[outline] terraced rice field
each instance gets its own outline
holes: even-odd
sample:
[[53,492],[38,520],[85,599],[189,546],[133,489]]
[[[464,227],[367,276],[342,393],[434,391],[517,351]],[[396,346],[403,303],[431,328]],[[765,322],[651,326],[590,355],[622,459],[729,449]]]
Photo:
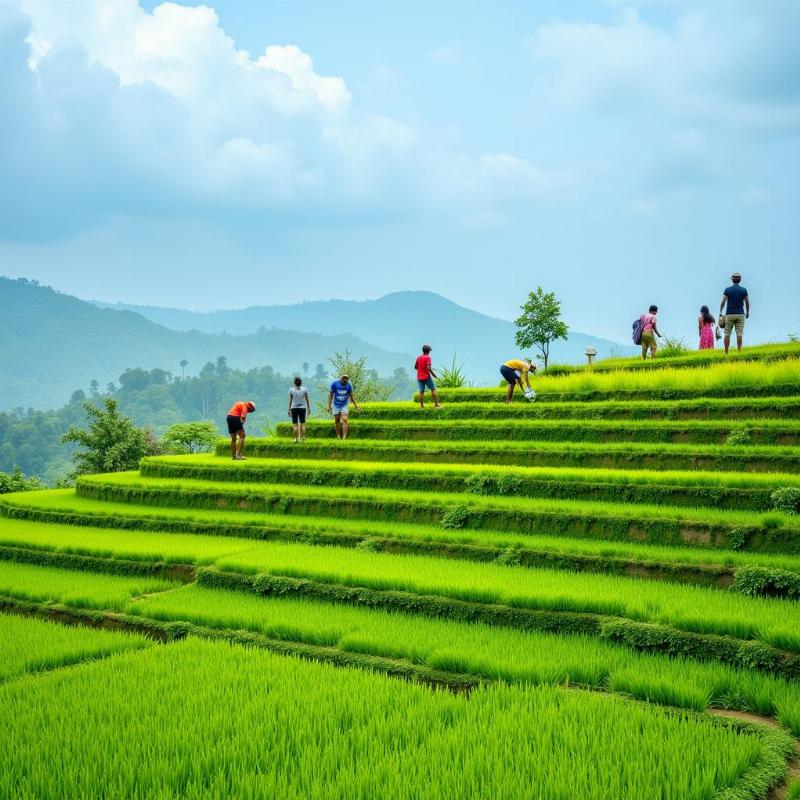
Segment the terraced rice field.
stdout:
[[504,405],[500,389],[445,391],[441,412],[405,403],[368,405],[352,422],[352,440],[335,441],[330,420],[314,421],[308,443],[292,444],[286,425],[271,439],[248,439],[246,462],[232,462],[222,441],[216,455],[145,458],[139,472],[81,477],[75,489],[5,495],[0,506],[0,797],[118,797],[763,798],[792,796],[800,730],[800,515],[800,367],[795,349],[770,346],[741,357],[608,369],[541,378],[538,402]]

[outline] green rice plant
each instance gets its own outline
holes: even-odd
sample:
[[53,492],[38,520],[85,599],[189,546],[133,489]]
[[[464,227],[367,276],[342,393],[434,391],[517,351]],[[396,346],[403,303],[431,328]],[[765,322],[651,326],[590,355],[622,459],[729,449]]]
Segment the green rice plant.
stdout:
[[547,532],[554,534],[621,540],[632,539],[660,544],[688,545],[794,553],[800,550],[800,529],[796,516],[667,506],[575,501],[517,497],[487,497],[478,495],[431,492],[424,493],[382,489],[341,489],[337,487],[308,487],[283,484],[259,484],[141,478],[131,473],[82,477],[76,485],[77,494],[86,499],[177,507],[184,506],[274,513],[342,516],[393,521],[439,521],[454,505],[469,508],[471,512],[466,527],[486,529],[503,529],[525,534]]
[[[85,527],[95,521],[88,515],[79,517],[77,525],[63,525],[30,520],[4,519],[0,525],[0,558],[6,548],[18,548],[30,554],[59,555],[179,564],[210,565],[223,556],[258,551],[260,538],[327,544],[348,544],[373,551],[432,553],[437,556],[506,563],[512,557],[515,564],[624,574],[629,566],[631,574],[718,585],[719,579],[731,579],[743,569],[756,570],[763,576],[800,573],[800,557],[795,556],[657,546],[640,543],[619,543],[541,535],[516,535],[495,531],[445,530],[435,525],[389,523],[309,517],[247,515],[240,512],[194,511],[190,517],[180,517],[174,509],[158,509],[156,513],[165,516],[141,516],[138,529],[132,511],[152,513],[152,509],[110,505],[105,519],[134,529]],[[60,520],[86,507],[95,511],[108,505],[73,498],[74,510],[58,509]],[[198,531],[218,529],[223,535],[177,532],[193,529],[198,524]]]
[[[430,419],[415,421],[381,420],[354,420],[350,427],[350,438],[455,441],[472,440],[497,442],[506,440],[536,443],[547,441],[665,443],[786,445],[795,447],[800,441],[800,423],[794,421],[764,420],[733,424],[718,420],[705,421],[575,420],[439,420]],[[308,434],[313,438],[335,438],[335,430],[328,422],[318,420],[308,422]],[[291,437],[292,424],[282,423],[277,426],[278,437]]]
[[[537,402],[576,400],[626,399],[635,400],[686,399],[697,397],[719,397],[797,395],[800,391],[800,359],[793,357],[784,360],[747,362],[735,360],[695,367],[605,371],[596,369],[560,376],[542,376],[535,379]],[[444,402],[475,401],[504,401],[504,391],[500,387],[489,389],[459,389],[442,391],[441,398]]]
[[571,574],[560,571],[443,560],[424,556],[376,554],[333,547],[321,549],[309,546],[280,543],[264,543],[259,551],[218,559],[219,568],[250,575],[261,574],[305,579],[351,587],[364,587],[381,591],[399,591],[509,607],[608,615],[639,621],[659,623],[696,633],[727,635],[742,639],[756,639],[782,649],[800,652],[800,605],[791,601],[768,598],[757,598],[705,588],[597,574]]
[[[746,455],[737,449],[715,448],[699,445],[629,443],[563,442],[485,441],[408,441],[355,439],[343,441],[328,439],[307,439],[302,449],[293,446],[289,440],[280,438],[270,440],[248,439],[248,457],[307,458],[336,461],[354,460],[429,463],[444,463],[601,468],[651,470],[688,470],[744,472],[797,472],[800,468],[800,447],[748,447]],[[218,446],[217,454],[225,454]]]
[[215,628],[252,631],[276,639],[328,647],[375,656],[408,660],[434,669],[471,674],[494,680],[555,685],[579,685],[625,693],[639,699],[671,706],[703,710],[711,706],[780,717],[795,735],[800,734],[800,684],[752,670],[738,669],[719,663],[631,651],[592,636],[556,635],[535,631],[522,631],[476,623],[468,623],[296,598],[262,598],[245,594],[192,586],[135,602],[131,612],[162,621],[186,621]]
[[793,779],[788,782],[786,796],[787,800],[800,800],[800,779]]
[[290,483],[309,485],[406,489],[417,491],[467,492],[472,494],[521,496],[651,503],[658,501],[671,505],[706,506],[766,511],[775,507],[771,496],[779,485],[794,485],[800,495],[800,475],[670,471],[659,471],[523,467],[479,466],[443,463],[426,465],[362,461],[321,464],[316,460],[252,458],[245,464],[234,464],[210,456],[186,458],[164,457],[143,459],[139,473],[144,477],[185,478],[216,481]]
[[145,638],[127,633],[92,630],[87,628],[68,627],[55,623],[4,614],[0,614],[0,667],[0,683],[24,674],[54,669],[92,659],[104,658],[115,653],[149,646],[150,642]]
[[[493,402],[460,402],[442,406],[437,412],[437,420],[464,419],[476,420],[485,419],[643,419],[648,420],[719,419],[723,420],[772,418],[785,420],[800,418],[800,397],[756,397],[712,398],[706,397],[684,400],[621,400],[586,402],[563,402],[500,404]],[[420,409],[419,404],[411,402],[364,403],[359,419],[375,420],[404,419],[429,419],[429,410]]]
[[34,566],[0,561],[0,595],[35,601],[53,601],[74,607],[98,609],[122,609],[127,601],[134,597],[176,588],[181,583],[149,578],[102,575],[93,575],[90,580],[84,573],[49,567]]
[[666,796],[691,800],[717,795],[738,798],[763,796],[784,774],[793,743],[782,733],[733,724],[688,712],[666,714],[658,708],[614,698],[546,687],[494,686],[460,696],[373,674],[299,661],[239,647],[191,640],[87,665],[0,688],[4,713],[0,721],[0,795],[30,797],[229,797],[426,797],[432,800],[479,797],[544,799],[559,796],[605,798]]

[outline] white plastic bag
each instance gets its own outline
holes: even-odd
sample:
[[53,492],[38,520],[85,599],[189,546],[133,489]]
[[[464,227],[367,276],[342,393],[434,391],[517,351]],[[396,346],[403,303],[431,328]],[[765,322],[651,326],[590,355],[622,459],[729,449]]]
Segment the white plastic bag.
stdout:
[[532,389],[529,389],[524,392],[524,396],[526,400],[531,401],[535,400],[536,396],[536,392]]

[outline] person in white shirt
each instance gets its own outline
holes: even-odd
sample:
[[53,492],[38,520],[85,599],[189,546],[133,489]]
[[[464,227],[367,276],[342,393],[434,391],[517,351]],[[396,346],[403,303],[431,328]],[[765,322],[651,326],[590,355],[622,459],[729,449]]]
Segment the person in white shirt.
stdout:
[[307,429],[306,422],[306,415],[311,413],[311,407],[310,400],[307,389],[302,384],[302,380],[299,376],[294,378],[294,386],[289,389],[289,401],[288,414],[291,416],[293,425],[293,443],[305,442]]

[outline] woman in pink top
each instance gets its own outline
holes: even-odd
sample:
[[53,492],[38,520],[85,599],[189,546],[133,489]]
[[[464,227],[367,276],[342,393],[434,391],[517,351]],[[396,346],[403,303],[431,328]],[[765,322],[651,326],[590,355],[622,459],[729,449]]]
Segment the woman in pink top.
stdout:
[[710,313],[708,306],[703,305],[700,310],[700,315],[698,319],[698,325],[700,341],[699,342],[699,349],[715,349],[715,338],[714,327],[716,320]]
[[657,324],[656,315],[659,308],[655,305],[650,305],[649,312],[641,316],[642,326],[641,343],[643,360],[647,358],[648,350],[654,359],[656,355],[657,348],[655,336],[662,337],[657,328]]

